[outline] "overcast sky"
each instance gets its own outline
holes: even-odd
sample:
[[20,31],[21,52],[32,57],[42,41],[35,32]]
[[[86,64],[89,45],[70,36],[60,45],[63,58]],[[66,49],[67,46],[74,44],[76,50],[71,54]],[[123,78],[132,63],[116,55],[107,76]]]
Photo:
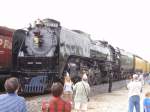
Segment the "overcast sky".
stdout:
[[36,19],[50,18],[55,19],[61,22],[61,25],[69,29],[77,29],[81,30],[90,34],[92,39],[106,40],[107,41],[114,46],[118,47],[125,50],[133,53],[149,61],[150,61],[150,40],[149,42],[150,34],[150,0],[1,0],[0,13],[0,26],[5,26],[13,28],[21,28],[25,27]]

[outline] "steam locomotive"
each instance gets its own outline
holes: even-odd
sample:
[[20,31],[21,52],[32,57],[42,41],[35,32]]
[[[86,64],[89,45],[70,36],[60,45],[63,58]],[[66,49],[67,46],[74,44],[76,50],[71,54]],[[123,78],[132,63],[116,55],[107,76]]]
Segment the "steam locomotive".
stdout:
[[12,75],[19,78],[21,85],[20,91],[26,93],[44,93],[45,91],[49,91],[51,86],[53,82],[58,81],[63,82],[64,74],[68,71],[73,82],[76,83],[80,77],[80,71],[85,70],[88,76],[88,80],[91,86],[96,85],[107,82],[109,76],[113,73],[113,80],[120,80],[124,79],[129,75],[135,71],[148,72],[150,71],[150,67],[148,62],[137,56],[127,52],[118,48],[115,48],[109,44],[105,41],[96,40],[92,40],[90,35],[86,33],[79,30],[70,30],[65,28],[60,25],[60,22],[52,19],[45,19],[36,21],[34,25],[26,29],[27,30],[22,29],[16,30],[13,35],[12,50]]

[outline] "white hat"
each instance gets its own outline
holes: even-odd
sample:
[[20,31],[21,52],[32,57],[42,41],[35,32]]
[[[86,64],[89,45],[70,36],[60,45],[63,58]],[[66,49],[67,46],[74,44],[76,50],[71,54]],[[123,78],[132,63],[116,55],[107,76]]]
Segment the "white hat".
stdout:
[[82,79],[85,80],[89,79],[88,78],[86,74],[83,74],[83,75]]
[[135,73],[133,76],[133,79],[137,79],[138,77],[137,73],[136,75]]

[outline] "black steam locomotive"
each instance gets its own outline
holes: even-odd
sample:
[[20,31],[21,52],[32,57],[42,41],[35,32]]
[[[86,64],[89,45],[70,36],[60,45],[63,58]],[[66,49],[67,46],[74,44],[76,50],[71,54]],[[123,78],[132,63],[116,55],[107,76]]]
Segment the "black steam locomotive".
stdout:
[[128,73],[134,70],[128,71],[124,75],[121,70],[120,62],[121,54],[119,49],[115,49],[105,41],[93,40],[91,39],[89,34],[83,32],[78,30],[69,30],[61,26],[59,22],[55,20],[51,19],[46,19],[42,20],[39,20],[35,22],[34,26],[30,26],[27,30],[21,30],[23,29],[16,30],[13,36],[12,50],[13,70],[12,72],[14,76],[18,77],[21,83],[21,87],[20,91],[27,93],[43,93],[49,90],[53,82],[58,81],[63,82],[64,73],[68,71],[74,83],[76,83],[80,77],[80,71],[83,70],[87,72],[90,85],[97,85],[102,83],[107,82],[109,76],[113,73],[113,80],[119,80],[125,78]]

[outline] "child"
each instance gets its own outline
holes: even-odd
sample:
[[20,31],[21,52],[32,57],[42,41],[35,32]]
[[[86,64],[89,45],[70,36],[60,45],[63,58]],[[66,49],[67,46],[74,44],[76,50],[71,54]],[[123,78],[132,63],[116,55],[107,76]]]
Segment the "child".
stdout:
[[71,105],[72,103],[72,93],[73,95],[72,86],[73,84],[70,77],[68,73],[66,73],[64,84],[64,95],[63,95],[65,100],[68,101],[70,101]]
[[143,102],[144,112],[150,112],[150,92],[148,92],[145,94],[145,98]]

